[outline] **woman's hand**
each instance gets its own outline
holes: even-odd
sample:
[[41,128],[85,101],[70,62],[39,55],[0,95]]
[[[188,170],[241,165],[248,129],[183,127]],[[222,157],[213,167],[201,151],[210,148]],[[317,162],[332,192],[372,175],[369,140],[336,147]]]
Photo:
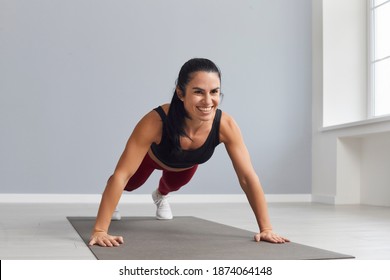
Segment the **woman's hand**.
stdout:
[[258,233],[254,236],[254,240],[257,242],[261,241],[265,241],[273,243],[282,243],[289,242],[291,241],[287,239],[278,235],[271,230],[268,230]]
[[94,232],[91,237],[90,239],[89,246],[96,245],[94,244],[104,247],[111,247],[115,246],[116,247],[124,243],[123,237],[121,236],[112,236],[108,234],[105,232]]

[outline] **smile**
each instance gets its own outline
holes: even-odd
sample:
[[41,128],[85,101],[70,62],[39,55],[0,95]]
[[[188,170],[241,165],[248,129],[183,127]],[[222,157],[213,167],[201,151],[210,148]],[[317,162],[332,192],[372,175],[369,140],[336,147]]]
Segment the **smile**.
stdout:
[[209,106],[211,107],[198,107],[196,108],[202,112],[206,113],[211,112],[211,111],[213,108],[213,106]]

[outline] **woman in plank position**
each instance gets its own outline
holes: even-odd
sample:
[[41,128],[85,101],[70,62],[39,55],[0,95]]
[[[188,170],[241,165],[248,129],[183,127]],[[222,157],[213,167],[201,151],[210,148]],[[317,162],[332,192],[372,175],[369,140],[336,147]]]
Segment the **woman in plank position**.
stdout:
[[189,182],[199,165],[209,160],[218,144],[223,143],[232,162],[241,186],[246,195],[258,223],[259,231],[253,238],[257,241],[263,240],[274,243],[282,243],[290,241],[273,232],[268,213],[267,206],[259,178],[255,172],[238,126],[232,117],[218,109],[221,95],[221,74],[217,66],[210,59],[196,58],[186,62],[180,70],[175,91],[170,104],[162,105],[146,114],[135,127],[129,139],[112,176],[108,180],[107,185],[103,193],[96,221],[90,239],[89,245],[98,245],[106,247],[118,246],[123,243],[123,237],[109,235],[108,231],[111,219],[121,219],[116,207],[123,191],[132,191],[143,185],[148,178],[155,169],[162,170],[162,175],[158,187],[152,194],[152,198],[157,207],[156,215],[157,219],[172,219],[172,213],[166,196],[171,192],[176,191]]

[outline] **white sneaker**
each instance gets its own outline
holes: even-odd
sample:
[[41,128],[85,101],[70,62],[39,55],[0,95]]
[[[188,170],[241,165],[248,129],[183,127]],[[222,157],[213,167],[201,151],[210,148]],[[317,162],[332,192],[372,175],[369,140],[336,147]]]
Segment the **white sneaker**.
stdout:
[[111,219],[112,221],[116,221],[121,220],[121,215],[118,208],[116,208],[113,213]]
[[165,220],[172,219],[173,217],[170,206],[168,202],[167,197],[166,195],[162,195],[157,191],[159,190],[155,190],[152,194],[152,198],[154,202],[157,207],[156,214],[156,218],[160,220]]

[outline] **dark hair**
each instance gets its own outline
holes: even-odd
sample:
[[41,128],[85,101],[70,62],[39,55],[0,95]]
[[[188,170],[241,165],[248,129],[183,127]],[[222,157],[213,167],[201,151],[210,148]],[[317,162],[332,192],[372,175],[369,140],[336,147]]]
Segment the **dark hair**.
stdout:
[[167,129],[169,141],[171,141],[174,148],[174,152],[181,152],[180,143],[180,136],[184,136],[190,138],[184,130],[185,118],[190,118],[185,109],[183,103],[180,99],[178,95],[177,88],[179,88],[184,96],[186,87],[193,77],[193,74],[200,71],[216,73],[218,74],[220,81],[221,79],[221,73],[218,67],[211,60],[203,58],[193,58],[188,61],[181,67],[176,84],[175,90],[171,101],[168,113],[168,122]]

